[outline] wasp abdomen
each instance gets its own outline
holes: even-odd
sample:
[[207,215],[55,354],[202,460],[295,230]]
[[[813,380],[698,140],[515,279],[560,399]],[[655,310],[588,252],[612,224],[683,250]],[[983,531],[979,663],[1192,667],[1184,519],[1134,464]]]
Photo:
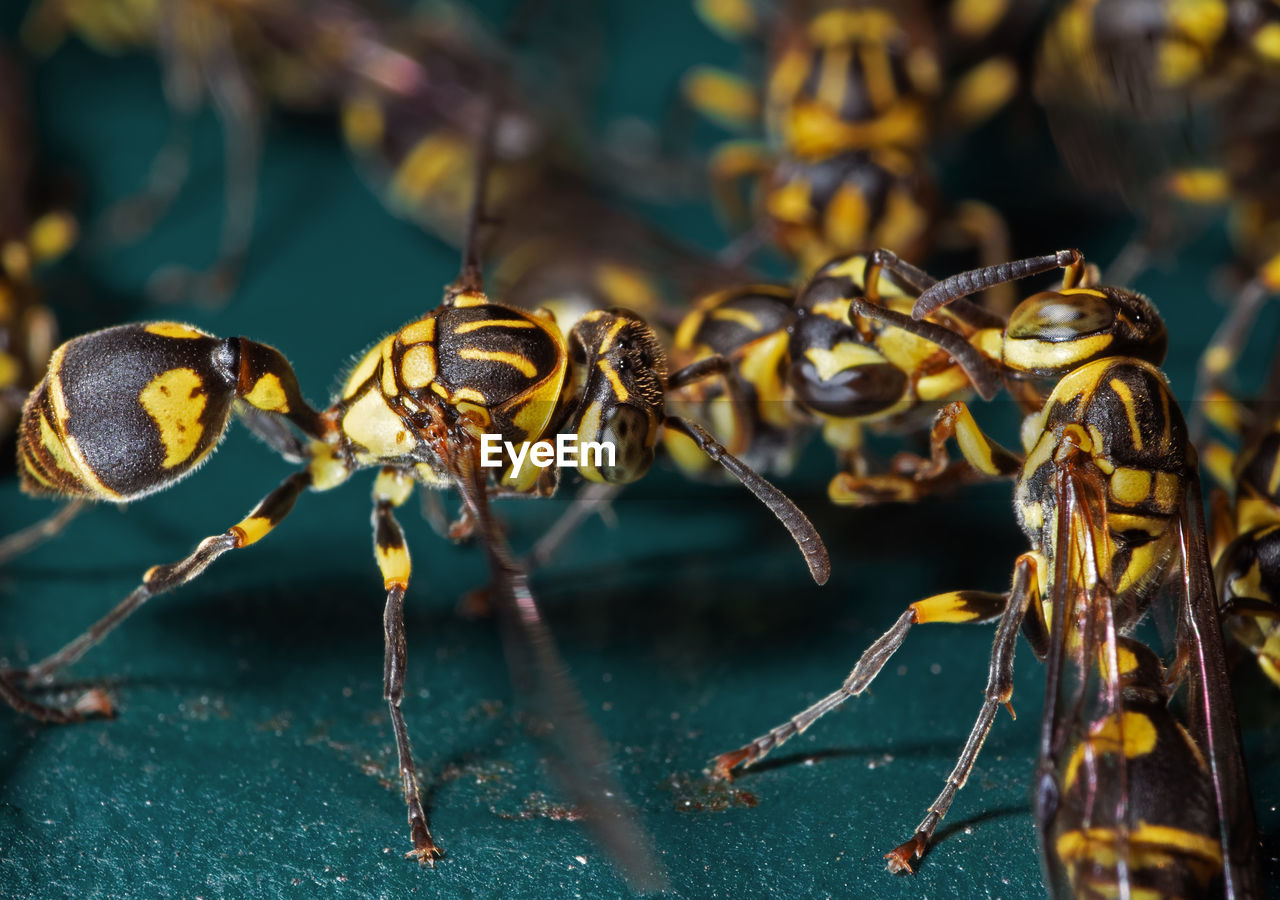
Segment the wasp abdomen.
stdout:
[[18,454],[24,489],[31,493],[52,493],[114,501],[130,500],[164,487],[189,473],[209,454],[225,430],[236,395],[237,341],[216,338],[185,325],[167,322],[118,326],[78,337],[59,347],[50,361],[49,372],[31,394],[24,408]]

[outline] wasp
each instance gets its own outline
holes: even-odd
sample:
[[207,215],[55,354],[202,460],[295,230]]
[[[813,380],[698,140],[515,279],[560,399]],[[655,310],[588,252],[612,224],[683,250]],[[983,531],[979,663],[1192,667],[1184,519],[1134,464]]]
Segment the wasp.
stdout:
[[[1006,57],[994,57],[976,65],[949,92],[942,89],[943,66],[931,17],[923,9],[876,3],[787,4],[773,18],[757,12],[751,3],[699,3],[702,16],[721,34],[765,40],[768,70],[759,91],[737,75],[709,67],[694,68],[684,80],[683,93],[692,107],[733,132],[762,128],[764,141],[732,141],[721,146],[709,162],[713,193],[726,218],[738,227],[754,218],[760,236],[770,239],[807,274],[834,256],[884,245],[915,259],[946,230],[995,258],[1003,258],[1007,241],[1000,216],[978,203],[960,204],[944,225],[924,151],[934,132],[930,120],[946,118],[972,125],[989,117],[1009,100],[1017,85],[1016,67]],[[742,193],[745,185],[753,184],[758,209],[749,216]]]
[[[872,316],[906,317],[918,292],[933,280],[886,249],[839,257],[820,268],[800,290],[781,283],[748,282],[715,291],[698,301],[676,330],[671,355],[685,363],[719,357],[731,363],[725,377],[692,384],[673,397],[736,451],[769,469],[787,471],[809,435],[817,429],[837,455],[841,470],[828,489],[834,503],[851,502],[847,479],[867,476],[866,431],[912,432],[928,426],[923,414],[937,402],[960,396],[986,375],[972,348],[963,348],[964,337],[998,320],[974,304],[963,303],[965,319],[949,308],[924,325],[932,341]],[[705,467],[694,447],[673,434],[666,444],[679,464],[691,472]],[[959,362],[937,344],[940,340],[955,349]]]
[[[213,301],[225,298],[238,279],[251,244],[265,116],[272,107],[304,114],[326,113],[341,118],[345,136],[362,166],[381,184],[381,162],[391,159],[398,171],[389,193],[396,211],[415,204],[432,231],[459,248],[465,235],[471,185],[477,176],[473,149],[485,103],[484,86],[494,83],[499,49],[461,16],[386,16],[355,0],[225,2],[221,0],[161,0],[157,2],[41,0],[23,26],[28,43],[47,53],[72,32],[105,54],[153,50],[161,61],[166,96],[173,118],[168,139],[155,158],[144,191],[108,210],[102,229],[113,242],[135,238],[154,226],[176,199],[188,176],[195,121],[207,104],[215,110],[223,128],[226,165],[224,220],[217,260],[202,274],[171,266],[156,274],[150,287],[163,300],[191,296]],[[507,193],[511,159],[533,156],[542,146],[542,128],[512,101],[499,122],[493,192],[495,204]]]
[[[17,456],[23,487],[30,494],[122,503],[165,489],[196,471],[224,436],[233,414],[297,469],[235,525],[206,538],[184,559],[147,570],[140,585],[103,618],[55,653],[25,670],[3,674],[1,695],[19,711],[47,722],[66,723],[109,709],[103,696],[93,695],[71,708],[43,705],[25,694],[82,656],[148,600],[192,581],[224,554],[256,544],[282,523],[304,492],[336,489],[364,469],[375,469],[372,518],[375,556],[386,589],[384,693],[394,732],[413,848],[407,855],[426,863],[442,855],[428,827],[401,705],[407,669],[403,606],[411,575],[410,555],[395,513],[417,487],[456,490],[464,510],[451,535],[479,537],[490,563],[498,610],[522,639],[509,650],[518,681],[533,685],[534,705],[554,718],[570,794],[592,811],[600,838],[640,888],[661,884],[658,864],[602,767],[603,753],[528,590],[527,576],[508,548],[490,501],[510,496],[549,496],[559,484],[559,467],[520,464],[563,434],[584,444],[613,445],[615,453],[586,459],[579,472],[591,481],[625,484],[647,472],[662,429],[680,429],[752,491],[791,531],[818,582],[830,573],[827,554],[813,526],[786,496],[731,455],[699,426],[664,411],[665,392],[702,374],[702,369],[668,372],[660,342],[642,318],[627,310],[594,311],[564,335],[550,314],[526,311],[491,301],[484,292],[474,235],[483,216],[483,181],[476,194],[463,270],[436,308],[376,342],[349,371],[333,404],[320,411],[307,404],[288,360],[278,350],[243,337],[222,339],[176,321],[122,325],[74,338],[54,351],[48,372],[25,403]],[[504,449],[494,460],[484,448],[492,441]]]
[[[1051,888],[1056,894],[1080,896],[1202,896],[1215,889],[1232,898],[1259,895],[1257,849],[1233,699],[1229,685],[1202,512],[1197,457],[1179,408],[1159,367],[1166,343],[1163,324],[1148,300],[1119,287],[1095,286],[1034,294],[1017,308],[1003,337],[998,366],[1007,377],[1052,383],[1042,405],[1022,425],[1023,454],[1014,454],[986,436],[962,401],[942,408],[932,431],[935,448],[955,437],[964,461],[990,477],[1014,476],[1014,509],[1031,549],[1017,558],[1008,592],[949,591],[915,603],[864,653],[840,689],[746,746],[716,758],[714,772],[721,777],[757,760],[869,685],[916,625],[933,622],[996,624],[984,701],[958,762],[911,838],[885,855],[891,872],[908,871],[925,850],[975,763],[1001,705],[1011,708],[1013,664],[1019,630],[1046,666],[1047,684],[1034,792],[1040,841]],[[930,286],[917,299],[912,316],[922,316],[990,284],[1060,267],[1078,284],[1085,267],[1079,251],[1070,250],[952,276]],[[1145,638],[1153,619],[1172,629],[1172,653],[1162,657]],[[1185,710],[1173,702],[1185,687]]]

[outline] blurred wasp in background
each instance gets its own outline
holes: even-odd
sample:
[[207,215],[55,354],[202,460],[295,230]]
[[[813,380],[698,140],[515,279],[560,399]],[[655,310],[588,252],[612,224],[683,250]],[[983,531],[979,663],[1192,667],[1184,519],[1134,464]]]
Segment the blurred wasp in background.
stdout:
[[1207,442],[1203,451],[1205,466],[1220,486],[1210,495],[1212,547],[1224,628],[1229,636],[1252,654],[1264,675],[1280,687],[1280,450],[1280,357],[1273,357],[1271,374],[1257,397],[1248,402],[1219,391],[1204,398],[1209,422],[1235,442],[1234,449],[1219,438]]
[[[982,203],[962,203],[948,210],[938,201],[925,153],[938,134],[975,127],[1006,105],[1018,87],[1017,67],[1011,58],[994,53],[961,73],[950,72],[946,38],[950,27],[921,5],[868,2],[792,2],[768,7],[745,0],[705,1],[696,6],[709,25],[727,37],[762,42],[766,69],[757,86],[739,76],[713,67],[697,67],[686,76],[682,90],[688,104],[732,132],[763,131],[762,139],[724,143],[712,156],[709,174],[716,203],[731,226],[747,230],[748,245],[772,241],[807,275],[834,256],[884,246],[908,258],[918,258],[941,238],[976,249],[984,262],[1008,257],[1008,238],[1001,217]],[[973,48],[980,38],[1027,11],[955,2],[950,21],[968,29],[956,43]]]
[[[912,838],[887,854],[890,871],[910,871],[967,780],[999,708],[1011,702],[1013,660],[1019,630],[1048,669],[1035,788],[1035,810],[1050,890],[1060,896],[1259,896],[1258,851],[1205,534],[1196,454],[1175,401],[1159,368],[1167,344],[1163,325],[1149,301],[1123,288],[1083,284],[1091,275],[1078,251],[1071,250],[954,275],[923,290],[912,313],[918,319],[989,285],[1063,267],[1065,288],[1031,296],[1016,309],[991,368],[1014,378],[1049,385],[1048,394],[1022,426],[1023,457],[1006,450],[983,434],[963,402],[942,408],[933,430],[934,462],[945,466],[945,443],[954,436],[967,465],[989,477],[1015,476],[1015,511],[1032,549],[1018,558],[1009,592],[953,591],[914,603],[861,658],[840,689],[746,746],[716,758],[715,774],[727,778],[738,765],[749,765],[868,687],[917,623],[997,623],[984,702],[956,766]],[[1158,654],[1147,635],[1159,631],[1170,652]]]
[[[176,199],[188,176],[195,120],[209,102],[223,126],[226,164],[225,213],[218,259],[202,274],[172,266],[154,275],[152,287],[162,300],[186,296],[223,300],[238,280],[252,235],[265,114],[272,105],[291,112],[340,114],[349,143],[376,180],[383,176],[378,164],[388,159],[396,168],[392,199],[409,202],[432,232],[459,247],[465,232],[478,126],[485,101],[478,85],[492,83],[494,70],[506,52],[457,6],[436,4],[428,12],[395,14],[360,0],[248,0],[161,0],[157,2],[39,0],[23,28],[28,44],[48,52],[71,31],[102,52],[113,54],[150,48],[160,57],[166,97],[173,116],[169,137],[154,161],[145,191],[116,205],[107,215],[102,229],[115,241],[135,238],[152,227]],[[514,99],[498,125],[494,187],[495,203],[508,193],[509,160],[534,156],[542,150],[542,127],[519,108]]]
[[[351,369],[334,404],[321,412],[304,401],[292,367],[278,350],[245,338],[221,339],[175,321],[121,325],[75,338],[55,350],[47,373],[24,406],[19,461],[24,489],[33,494],[122,503],[165,489],[198,469],[222,439],[233,413],[272,449],[299,467],[239,522],[203,540],[186,559],[148,569],[139,587],[90,628],[57,652],[27,669],[0,674],[0,696],[19,711],[47,722],[63,723],[111,710],[104,694],[92,691],[70,708],[43,704],[27,696],[88,651],[148,600],[195,579],[223,554],[255,544],[281,523],[305,490],[332,490],[363,469],[377,468],[373,491],[374,550],[386,591],[384,691],[395,735],[413,845],[408,855],[426,863],[442,854],[428,828],[401,706],[407,665],[403,604],[411,573],[409,553],[395,513],[417,487],[457,490],[463,511],[450,530],[452,538],[477,537],[486,549],[514,684],[549,723],[556,772],[595,833],[637,890],[657,890],[665,880],[647,839],[606,769],[606,755],[530,594],[526,572],[513,557],[490,504],[495,498],[551,495],[559,484],[559,467],[521,464],[567,435],[585,446],[613,445],[613,454],[586,455],[578,470],[589,480],[611,483],[634,481],[647,472],[662,429],[679,429],[753,492],[787,527],[819,584],[830,574],[826,550],[809,521],[786,496],[735,458],[700,427],[665,411],[664,395],[672,387],[705,376],[717,367],[701,365],[668,374],[664,352],[653,330],[637,314],[621,309],[589,312],[565,335],[549,313],[526,311],[490,301],[483,289],[476,236],[484,219],[484,188],[498,112],[488,114],[462,270],[435,309],[377,342]],[[495,436],[504,450],[494,463],[482,449]]]
[[1235,257],[1234,268],[1243,285],[1201,361],[1197,403],[1188,411],[1193,440],[1204,435],[1204,397],[1219,392],[1220,382],[1247,341],[1248,327],[1267,298],[1280,287],[1280,184],[1273,164],[1280,145],[1280,6],[1269,0],[1206,0],[1190,4],[1157,0],[1077,0],[1064,4],[1046,30],[1037,65],[1035,93],[1046,109],[1059,152],[1084,186],[1118,195],[1138,215],[1143,227],[1114,260],[1107,277],[1119,283],[1132,283],[1157,251],[1188,242],[1212,214],[1226,210]]

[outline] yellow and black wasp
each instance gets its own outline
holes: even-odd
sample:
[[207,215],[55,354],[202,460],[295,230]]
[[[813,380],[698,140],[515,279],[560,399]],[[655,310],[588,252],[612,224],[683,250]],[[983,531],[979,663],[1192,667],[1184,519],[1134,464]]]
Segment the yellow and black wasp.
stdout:
[[[720,33],[739,38],[758,37],[765,45],[767,71],[758,90],[736,75],[711,67],[699,67],[687,75],[682,90],[691,105],[730,130],[762,129],[763,141],[743,140],[722,144],[710,162],[713,192],[727,219],[738,228],[753,220],[759,236],[775,243],[808,274],[834,256],[884,246],[915,259],[947,228],[988,257],[1003,258],[1007,242],[1002,221],[993,211],[977,203],[960,204],[948,218],[941,212],[924,153],[941,120],[969,125],[986,119],[1009,100],[1017,86],[1017,70],[1010,59],[998,55],[978,63],[948,88],[943,85],[945,65],[931,13],[919,5],[866,2],[787,3],[768,14],[749,2],[700,2],[701,15]],[[744,200],[744,182],[751,186],[757,208],[750,216]]]
[[[1048,671],[1034,794],[1043,854],[1052,892],[1072,896],[1259,896],[1258,852],[1206,541],[1195,450],[1176,402],[1158,365],[1164,354],[1165,330],[1149,301],[1120,287],[1095,286],[1035,294],[1015,310],[998,358],[1002,377],[1053,383],[1044,403],[1022,426],[1024,455],[1013,454],[982,434],[965,403],[943,407],[932,438],[939,451],[953,435],[967,464],[989,476],[1015,476],[1014,510],[1032,548],[1018,558],[1008,592],[952,591],[915,603],[863,655],[840,689],[746,746],[717,758],[714,771],[721,776],[760,758],[869,685],[918,623],[997,623],[982,708],[953,772],[910,839],[887,854],[891,871],[906,871],[927,848],[959,789],[965,784],[1000,706],[1011,703],[1013,658],[1020,629]],[[1062,252],[952,276],[923,291],[912,313],[918,318],[996,281],[1012,280],[1061,266],[1070,284],[1081,281],[1084,267],[1079,251]],[[1161,657],[1147,639],[1158,626],[1171,641],[1172,653]]]
[[[746,283],[716,291],[701,299],[676,330],[672,353],[682,364],[719,357],[731,363],[724,377],[694,384],[674,395],[681,408],[708,425],[730,447],[759,465],[786,472],[810,432],[820,428],[825,443],[835,451],[841,468],[828,487],[832,502],[858,505],[874,490],[878,500],[916,498],[922,489],[919,481],[893,473],[872,474],[865,445],[868,432],[910,433],[926,430],[936,404],[959,398],[975,390],[987,397],[998,388],[971,339],[1004,325],[1001,318],[968,301],[941,310],[909,332],[905,328],[914,299],[935,280],[885,249],[836,258],[820,268],[801,290],[770,282]],[[666,442],[675,459],[687,470],[706,468],[695,448],[675,434]],[[943,478],[963,477],[962,470],[954,467]]]
[[[377,469],[373,487],[374,551],[386,590],[384,691],[394,731],[413,845],[409,855],[425,862],[441,855],[428,827],[400,702],[405,688],[406,648],[402,609],[411,573],[409,553],[394,511],[419,487],[457,490],[463,509],[452,536],[476,536],[485,547],[495,587],[496,608],[519,638],[507,648],[517,687],[531,686],[537,712],[550,718],[569,793],[638,888],[661,885],[660,866],[603,768],[604,754],[561,662],[490,505],[497,497],[550,495],[560,479],[557,465],[522,465],[568,438],[583,447],[582,475],[594,481],[617,483],[638,479],[647,471],[663,429],[679,429],[746,485],[789,529],[819,583],[829,576],[827,553],[811,524],[787,497],[731,455],[699,426],[665,412],[666,391],[706,373],[706,365],[668,373],[662,348],[651,328],[636,314],[620,309],[591,312],[565,336],[550,314],[526,311],[490,301],[485,295],[472,236],[462,273],[436,308],[379,341],[351,368],[333,405],[318,411],[305,402],[291,366],[278,350],[245,338],[221,339],[175,321],[122,325],[74,338],[54,351],[49,371],[25,402],[18,464],[25,489],[32,494],[121,503],[167,488],[196,470],[219,443],[233,414],[297,469],[238,523],[203,540],[187,558],[147,570],[140,586],[89,629],[43,661],[0,677],[3,698],[20,711],[48,722],[70,722],[108,707],[99,691],[72,708],[45,705],[27,696],[94,646],[146,601],[197,578],[220,556],[256,543],[281,524],[303,492],[333,490],[363,469]],[[482,188],[471,215],[473,236],[482,217]]]
[[[145,191],[116,205],[106,216],[102,228],[111,241],[131,240],[152,227],[174,202],[188,177],[196,120],[206,104],[214,108],[223,128],[226,168],[224,220],[218,257],[206,272],[193,273],[174,266],[157,273],[151,286],[163,300],[189,295],[222,300],[237,281],[249,249],[255,215],[258,169],[268,109],[339,116],[352,150],[375,180],[382,181],[384,161],[396,169],[388,198],[398,212],[409,206],[430,231],[459,247],[465,235],[471,185],[476,177],[474,148],[486,96],[476,86],[494,83],[500,49],[462,15],[402,15],[356,0],[159,0],[155,2],[42,0],[31,11],[23,31],[29,44],[48,52],[72,32],[105,54],[152,50],[161,61],[166,97],[173,116],[169,138],[154,160]],[[500,207],[523,163],[543,150],[543,129],[529,114],[514,103],[514,95],[497,128],[493,196]]]
[[1276,394],[1280,373],[1273,362],[1273,372],[1257,401],[1246,403],[1219,392],[1205,398],[1210,421],[1239,442],[1234,451],[1218,439],[1208,443],[1203,454],[1206,467],[1221,487],[1211,494],[1211,540],[1224,627],[1231,638],[1251,653],[1264,675],[1280,687],[1280,468],[1280,412]]
[[[1242,342],[1246,323],[1262,300],[1280,287],[1280,185],[1275,181],[1273,161],[1280,136],[1280,7],[1270,0],[1204,0],[1188,3],[1165,0],[1074,0],[1063,5],[1046,30],[1038,60],[1035,93],[1046,109],[1058,151],[1084,187],[1116,193],[1139,217],[1143,226],[1108,269],[1112,279],[1131,284],[1157,251],[1188,242],[1210,214],[1226,211],[1236,264],[1245,284],[1203,361],[1198,398],[1215,391],[1233,344]],[[1201,438],[1204,424],[1196,407],[1191,416],[1193,439]]]

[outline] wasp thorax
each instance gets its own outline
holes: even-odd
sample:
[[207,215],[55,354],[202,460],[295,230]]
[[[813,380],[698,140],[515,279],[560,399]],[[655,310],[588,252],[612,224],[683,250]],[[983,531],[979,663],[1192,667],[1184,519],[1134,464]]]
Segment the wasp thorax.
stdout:
[[1163,360],[1167,346],[1167,335],[1163,322],[1150,301],[1138,294],[1114,287],[1080,288],[1038,293],[1022,302],[1012,314],[1005,332],[1002,354],[1003,363],[1013,371],[1056,378],[1093,360],[1109,357],[1133,357],[1159,365]]
[[[841,418],[869,416],[882,412],[900,401],[909,385],[906,374],[892,364],[874,347],[866,343],[842,314],[836,316],[817,311],[802,315],[791,329],[787,378],[798,402],[808,409],[819,414]],[[821,301],[814,308],[838,303],[838,301]],[[847,300],[842,306],[847,311]]]
[[633,481],[643,476],[653,462],[655,447],[664,412],[666,358],[654,330],[633,312],[617,308],[605,311],[596,310],[583,317],[570,333],[570,362],[579,369],[580,399],[571,424],[578,436],[579,446],[589,443],[612,444],[614,466],[580,466],[581,473],[590,480],[620,483]]

